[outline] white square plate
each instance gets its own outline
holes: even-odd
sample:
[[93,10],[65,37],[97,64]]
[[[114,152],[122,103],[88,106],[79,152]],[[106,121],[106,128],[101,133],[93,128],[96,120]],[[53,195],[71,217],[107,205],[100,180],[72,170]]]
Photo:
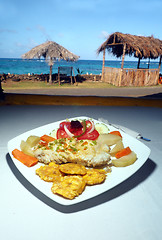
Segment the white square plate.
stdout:
[[[125,147],[129,146],[137,155],[138,159],[134,164],[127,167],[122,168],[118,168],[112,167],[112,172],[107,177],[106,181],[99,185],[91,186],[87,186],[84,192],[79,196],[72,200],[65,199],[52,193],[51,190],[52,183],[45,182],[38,177],[35,173],[35,170],[43,164],[40,163],[30,168],[27,167],[12,156],[12,150],[16,148],[20,149],[21,140],[26,140],[30,135],[34,135],[41,136],[45,134],[49,134],[53,129],[59,128],[59,123],[63,121],[63,120],[49,124],[43,126],[26,132],[12,139],[8,143],[8,150],[13,162],[17,168],[26,179],[34,186],[40,191],[53,200],[58,203],[64,205],[70,205],[78,203],[96,196],[114,187],[122,182],[128,178],[133,174],[145,163],[148,158],[150,154],[150,149],[140,141],[125,133],[121,131],[122,132],[123,142]],[[117,130],[116,128],[107,124],[108,128],[112,131]],[[90,119],[87,117],[83,116],[81,117],[77,117],[72,119]],[[92,119],[96,123],[101,123],[98,120]]]

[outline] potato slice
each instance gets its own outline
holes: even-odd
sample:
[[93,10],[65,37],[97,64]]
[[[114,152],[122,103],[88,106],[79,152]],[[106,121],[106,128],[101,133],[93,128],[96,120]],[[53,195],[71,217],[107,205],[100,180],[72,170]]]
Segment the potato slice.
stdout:
[[112,134],[100,134],[97,140],[98,143],[101,144],[108,144],[106,145],[111,146],[115,144],[120,140],[122,139],[120,136]]
[[31,136],[28,137],[26,141],[26,142],[31,148],[38,144],[39,140],[40,142],[40,137],[31,135]]
[[119,140],[113,148],[111,149],[110,154],[113,156],[119,151],[123,149],[124,147],[124,145],[122,141],[123,140]]
[[137,160],[137,156],[135,152],[132,151],[131,153],[118,159],[113,159],[112,162],[113,166],[118,167],[124,167],[128,166],[132,164]]
[[26,154],[34,157],[34,155],[33,150],[32,150],[30,145],[26,142],[23,140],[22,139],[20,146],[21,151]]

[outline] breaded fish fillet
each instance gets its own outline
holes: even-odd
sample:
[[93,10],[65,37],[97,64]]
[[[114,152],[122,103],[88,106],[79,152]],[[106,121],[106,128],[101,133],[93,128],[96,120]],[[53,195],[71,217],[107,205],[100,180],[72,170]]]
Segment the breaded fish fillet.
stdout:
[[109,148],[106,144],[100,145],[96,143],[98,142],[91,140],[78,140],[75,138],[69,139],[65,138],[67,139],[61,139],[53,140],[55,141],[49,143],[48,146],[41,146],[39,145],[35,148],[34,153],[35,157],[41,162],[47,164],[51,162],[54,162],[58,164],[70,162],[73,163],[78,163],[88,167],[94,167],[98,166],[105,165],[110,161]]

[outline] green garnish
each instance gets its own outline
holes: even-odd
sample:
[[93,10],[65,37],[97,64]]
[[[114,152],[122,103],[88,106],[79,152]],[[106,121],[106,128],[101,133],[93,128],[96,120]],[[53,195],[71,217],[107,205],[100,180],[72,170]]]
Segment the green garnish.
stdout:
[[97,141],[96,140],[92,140],[93,144],[96,145],[97,143]]
[[76,151],[77,151],[77,148],[75,148],[71,146],[70,145],[71,150]]
[[86,121],[84,119],[82,123],[83,125],[83,130],[82,134],[75,136],[73,137],[77,138],[80,137],[85,134],[86,130]]

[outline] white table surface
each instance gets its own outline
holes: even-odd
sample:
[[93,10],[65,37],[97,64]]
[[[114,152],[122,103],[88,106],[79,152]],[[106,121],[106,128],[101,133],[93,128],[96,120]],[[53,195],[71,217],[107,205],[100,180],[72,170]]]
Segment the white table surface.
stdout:
[[[98,240],[116,239],[125,240],[145,240],[160,240],[162,237],[162,108],[130,107],[99,107],[95,106],[91,107],[80,106],[0,106],[0,135],[1,137],[0,146],[0,235],[2,240],[43,240],[45,239],[50,240],[57,239],[62,240],[66,239],[75,240],[89,239]],[[149,158],[139,171],[123,183],[101,195],[90,200],[85,203],[81,203],[74,206],[62,206],[44,197],[30,184],[24,180],[14,166],[8,153],[7,144],[9,140],[27,131],[43,125],[63,119],[78,116],[88,116],[96,119],[101,118],[108,119],[109,122],[125,126],[141,133],[146,137],[152,140],[149,142],[141,141],[151,149],[151,153]]]

